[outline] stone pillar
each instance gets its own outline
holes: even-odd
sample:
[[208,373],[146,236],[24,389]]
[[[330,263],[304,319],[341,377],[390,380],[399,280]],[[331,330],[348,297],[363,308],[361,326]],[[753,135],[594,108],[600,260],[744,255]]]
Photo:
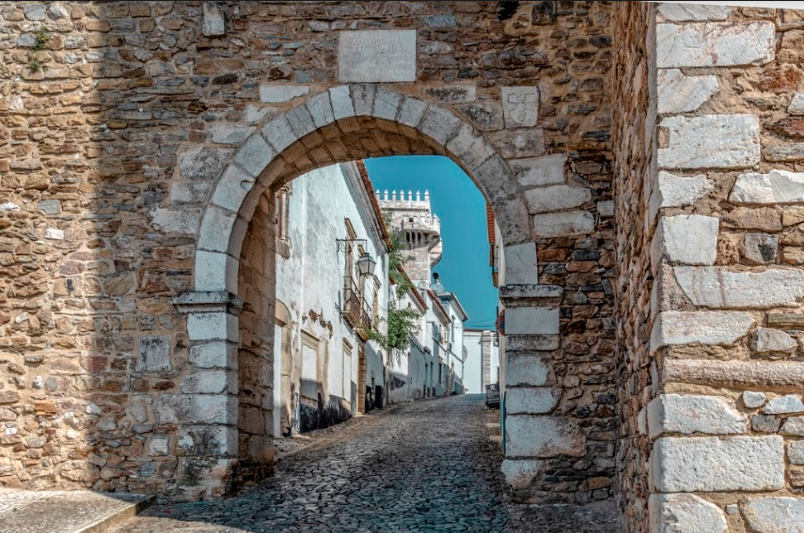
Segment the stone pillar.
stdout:
[[550,460],[563,456],[581,457],[586,454],[585,438],[576,425],[566,418],[552,415],[561,398],[562,392],[553,370],[553,353],[560,348],[559,321],[559,307],[564,291],[562,287],[542,285],[507,285],[500,289],[500,297],[506,307],[506,333],[505,448],[506,458],[503,465],[503,471],[509,484],[515,489],[529,489],[536,473],[543,472]]
[[586,439],[573,422],[553,414],[561,398],[562,392],[553,370],[554,354],[561,347],[559,309],[564,293],[563,287],[537,284],[538,276],[535,244],[528,243],[505,247],[506,270],[505,275],[506,285],[499,288],[499,295],[506,309],[506,342],[505,436],[505,458],[502,469],[508,483],[516,490],[527,491],[535,478],[546,470],[552,460],[562,456],[582,456],[586,454]]
[[237,461],[238,445],[238,406],[237,355],[238,315],[243,301],[236,295],[222,291],[218,292],[190,292],[175,298],[174,302],[181,313],[187,314],[187,327],[190,344],[189,360],[180,382],[181,394],[164,394],[159,396],[155,406],[157,423],[175,425],[178,429],[175,454],[179,459],[177,475],[179,494],[176,499],[194,500],[199,498],[218,497],[226,492]]
[[[803,486],[796,440],[802,433],[802,381],[791,381],[803,373],[798,342],[788,333],[799,328],[798,316],[804,294],[804,271],[795,253],[779,245],[800,246],[800,208],[782,205],[804,204],[804,174],[796,172],[792,161],[804,159],[790,143],[792,119],[774,119],[792,112],[783,107],[793,100],[802,77],[797,65],[800,45],[785,47],[787,34],[782,33],[780,53],[776,52],[782,14],[752,21],[757,12],[725,7],[664,4],[657,8],[656,45],[658,132],[657,167],[647,185],[650,199],[645,224],[652,231],[651,268],[655,281],[651,303],[652,328],[650,338],[653,398],[641,414],[643,430],[650,440],[650,531],[733,531],[737,528],[761,532],[797,530],[804,519],[804,499],[789,495]],[[734,94],[730,90],[748,67],[757,81],[749,93]]]

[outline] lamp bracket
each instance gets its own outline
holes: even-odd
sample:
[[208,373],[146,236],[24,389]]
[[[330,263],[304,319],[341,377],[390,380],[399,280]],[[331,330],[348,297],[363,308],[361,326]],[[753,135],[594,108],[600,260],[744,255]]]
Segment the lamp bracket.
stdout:
[[348,245],[354,244],[356,243],[361,244],[365,247],[367,247],[367,239],[353,238],[355,239],[336,239],[337,247],[338,251],[346,251]]

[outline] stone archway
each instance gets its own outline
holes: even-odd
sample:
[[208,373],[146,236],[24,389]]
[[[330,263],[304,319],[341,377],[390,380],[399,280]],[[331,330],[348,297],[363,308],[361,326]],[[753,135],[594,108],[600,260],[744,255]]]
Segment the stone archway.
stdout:
[[[341,85],[318,93],[262,124],[237,150],[212,189],[201,223],[195,263],[194,290],[176,301],[187,310],[191,352],[219,360],[227,383],[231,383],[238,343],[242,346],[243,326],[238,327],[238,316],[243,302],[238,294],[246,291],[239,280],[248,259],[244,254],[243,242],[253,231],[267,232],[264,222],[271,219],[271,204],[262,199],[267,192],[312,169],[339,162],[384,155],[439,154],[448,156],[473,178],[494,211],[505,246],[506,286],[500,290],[507,307],[508,371],[511,394],[507,430],[508,458],[503,469],[517,490],[527,489],[547,457],[587,455],[585,436],[574,423],[551,415],[561,395],[548,353],[559,348],[559,308],[563,288],[538,284],[536,243],[524,193],[510,165],[471,123],[444,106],[422,97],[371,84]],[[243,476],[243,461],[234,457],[246,454],[254,461],[260,446],[243,446],[254,434],[244,439],[243,407],[244,396],[241,383],[205,400],[225,405],[225,416],[207,428],[224,439],[217,449],[227,451],[215,459],[229,463],[232,469],[240,462],[239,476]],[[265,273],[261,282],[268,288],[272,282]],[[260,256],[253,264],[271,263]],[[270,462],[270,455],[261,456],[263,462]],[[240,439],[233,429],[240,426]]]

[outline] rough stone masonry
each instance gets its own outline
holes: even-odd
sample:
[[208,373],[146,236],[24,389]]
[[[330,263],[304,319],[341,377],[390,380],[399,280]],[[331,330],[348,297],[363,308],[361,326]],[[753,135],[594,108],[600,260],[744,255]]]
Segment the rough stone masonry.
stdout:
[[[274,292],[270,256],[273,190],[311,168],[380,155],[440,154],[449,156],[472,177],[493,208],[506,248],[507,361],[506,477],[518,501],[579,504],[616,497],[629,532],[687,532],[800,531],[804,512],[804,403],[804,309],[801,304],[804,255],[804,15],[790,10],[615,2],[377,2],[0,2],[0,424],[0,485],[30,488],[83,488],[151,492],[173,501],[220,497],[236,483],[270,471],[272,450],[250,447],[238,409],[243,397],[272,398],[271,384],[239,379],[237,367],[244,341],[273,365],[270,318],[252,319]],[[261,413],[270,421],[273,405],[264,400]],[[257,234],[269,247],[246,246]]]

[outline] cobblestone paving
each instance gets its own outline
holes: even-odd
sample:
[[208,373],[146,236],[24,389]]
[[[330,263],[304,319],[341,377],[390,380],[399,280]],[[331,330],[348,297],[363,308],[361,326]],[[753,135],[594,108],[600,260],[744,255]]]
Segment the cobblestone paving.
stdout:
[[504,532],[513,530],[503,495],[497,462],[490,449],[482,396],[461,396],[402,405],[381,416],[371,416],[336,435],[278,462],[275,476],[239,496],[219,501],[153,507],[118,529],[115,533],[173,532],[213,533],[270,532],[447,531]]

